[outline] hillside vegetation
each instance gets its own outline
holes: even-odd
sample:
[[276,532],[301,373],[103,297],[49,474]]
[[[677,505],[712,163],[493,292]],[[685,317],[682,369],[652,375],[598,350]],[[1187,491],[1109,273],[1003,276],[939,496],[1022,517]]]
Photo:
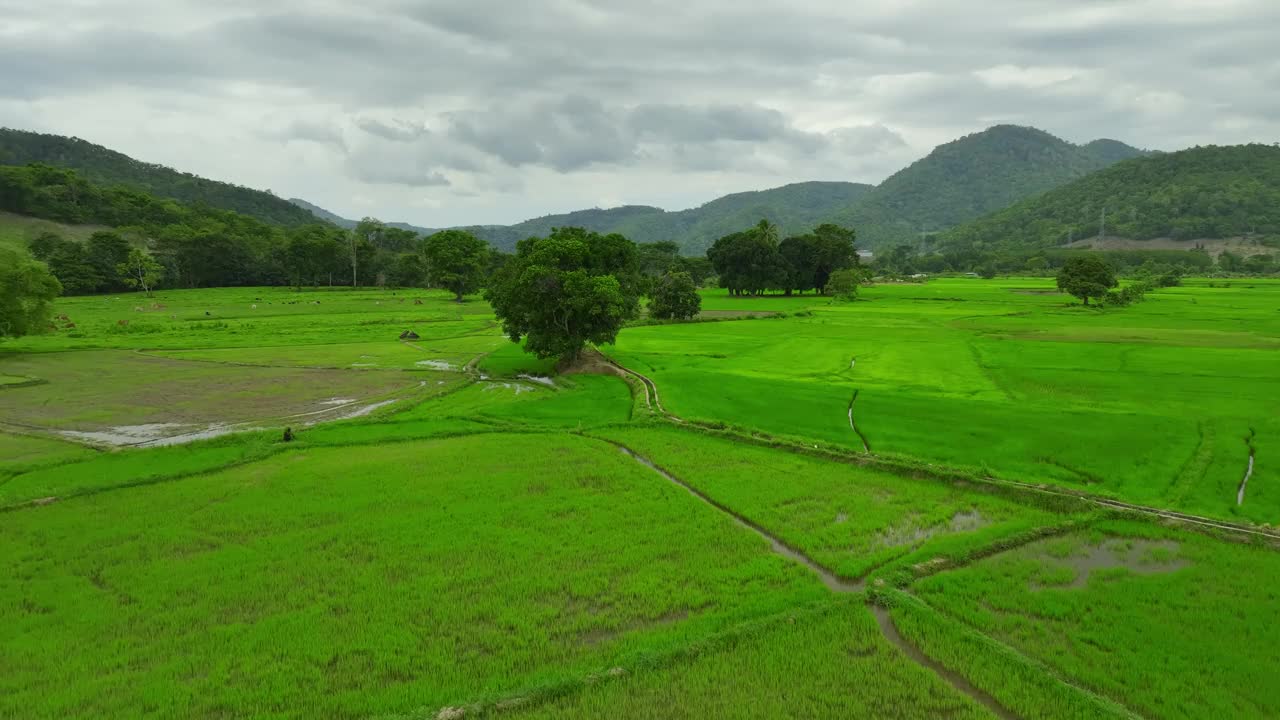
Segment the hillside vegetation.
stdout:
[[0,128],[0,165],[21,165],[37,163],[73,169],[92,182],[107,186],[118,185],[187,203],[200,203],[215,208],[234,211],[272,224],[294,226],[314,222],[315,218],[307,211],[268,192],[203,178],[190,173],[180,172],[164,166],[140,161],[118,152],[80,139],[4,128]]
[[941,145],[924,158],[893,175],[856,203],[834,217],[832,222],[857,228],[861,244],[870,248],[920,240],[922,236],[947,229],[1077,179],[1122,160],[1142,155],[1142,151],[1113,140],[1099,140],[1077,146],[1036,128],[1002,125]]
[[[689,210],[669,211],[651,206],[632,205],[606,209],[595,208],[544,216],[512,225],[480,225],[462,227],[501,250],[511,252],[518,241],[531,236],[546,236],[556,227],[579,227],[602,233],[619,233],[638,243],[676,241],[684,255],[701,255],[719,238],[752,226],[765,219],[778,226],[783,235],[808,232],[842,209],[852,204],[871,190],[872,186],[858,183],[813,181],[797,183],[771,189],[730,194]],[[344,227],[354,227],[354,222],[303,200],[294,199],[295,204],[312,212],[316,217]],[[406,224],[387,222],[388,226],[429,234],[438,231]]]
[[1050,247],[1101,235],[1138,240],[1169,238],[1177,240],[1216,239],[1253,235],[1262,239],[1280,235],[1280,147],[1253,144],[1237,146],[1210,146],[1129,160],[955,229],[942,236],[945,245],[998,248]]

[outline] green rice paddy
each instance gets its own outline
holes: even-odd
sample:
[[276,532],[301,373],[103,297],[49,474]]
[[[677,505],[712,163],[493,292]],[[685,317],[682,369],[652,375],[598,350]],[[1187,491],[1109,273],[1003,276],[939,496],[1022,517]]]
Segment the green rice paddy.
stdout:
[[1123,310],[1084,310],[1036,279],[944,279],[867,287],[853,304],[813,296],[736,298],[707,290],[703,322],[627,327],[603,354],[651,381],[659,393],[596,362],[565,375],[506,340],[484,302],[431,291],[228,289],[60,299],[56,330],[0,345],[0,564],[0,717],[381,718],[540,717],[1265,718],[1280,715],[1275,611],[1280,605],[1280,481],[1272,451],[1280,442],[1280,283],[1249,280],[1218,288],[1194,279]]

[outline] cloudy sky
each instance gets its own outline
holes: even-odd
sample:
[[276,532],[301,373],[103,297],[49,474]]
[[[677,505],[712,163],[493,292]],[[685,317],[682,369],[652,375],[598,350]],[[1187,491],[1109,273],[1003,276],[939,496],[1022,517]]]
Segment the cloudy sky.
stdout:
[[1280,3],[1275,0],[908,0],[877,2],[781,0],[272,0],[0,0],[0,125],[83,137],[145,160],[314,202],[349,217],[372,216],[430,226],[506,222],[585,207],[643,203],[681,210],[726,193],[813,179],[877,182],[940,143],[1000,122],[1034,125],[1077,143],[1104,136],[1155,149],[1280,139]]

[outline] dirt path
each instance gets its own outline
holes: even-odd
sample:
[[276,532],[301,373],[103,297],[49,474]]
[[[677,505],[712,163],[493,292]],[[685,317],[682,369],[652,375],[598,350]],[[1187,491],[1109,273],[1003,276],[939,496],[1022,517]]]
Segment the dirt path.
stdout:
[[885,638],[911,660],[932,671],[961,693],[969,697],[1003,720],[1019,720],[1019,717],[1005,708],[989,694],[973,685],[961,675],[951,670],[927,655],[901,635],[894,624],[890,612],[881,606],[872,604],[870,608]]
[[682,488],[696,498],[727,515],[739,525],[752,531],[768,541],[774,552],[807,567],[819,576],[825,586],[833,592],[840,593],[860,592],[865,589],[865,582],[861,580],[852,581],[841,578],[828,569],[784,542],[759,525],[710,497],[664,470],[647,458],[620,444],[609,441],[623,453],[652,470],[671,483]]

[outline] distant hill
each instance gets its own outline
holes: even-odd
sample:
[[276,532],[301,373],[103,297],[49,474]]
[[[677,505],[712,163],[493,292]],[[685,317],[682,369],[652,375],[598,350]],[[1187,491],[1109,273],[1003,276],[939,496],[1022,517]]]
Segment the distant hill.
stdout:
[[[872,189],[871,185],[840,182],[803,182],[767,190],[736,193],[713,200],[697,208],[679,211],[669,211],[649,206],[625,206],[608,209],[590,209],[540,217],[512,225],[467,226],[463,227],[500,249],[510,251],[519,240],[532,236],[546,236],[554,227],[577,226],[600,232],[618,232],[637,242],[644,243],[670,240],[678,243],[686,255],[700,255],[717,239],[766,219],[778,224],[784,235],[807,231],[858,200]],[[342,218],[304,201],[294,200],[295,204],[312,210],[316,216],[347,227],[354,226],[354,221]],[[397,223],[388,224],[429,233],[433,230]]]
[[1117,238],[1137,241],[1169,238],[1184,241],[1246,237],[1280,239],[1280,146],[1253,144],[1237,146],[1210,146],[1131,159],[949,231],[940,238],[943,244],[990,248],[1053,247],[1104,235],[1112,246]]
[[294,226],[316,221],[311,213],[268,192],[207,179],[159,165],[143,162],[104,147],[77,138],[0,128],[0,165],[22,165],[38,163],[74,169],[85,179],[102,186],[119,185],[188,203],[202,203],[218,209],[235,211],[275,225]]
[[323,208],[298,198],[290,198],[288,202],[314,215],[314,219],[324,220],[344,228],[351,229],[356,226],[357,221],[344,218]]
[[929,155],[886,179],[858,202],[835,216],[834,221],[857,229],[861,245],[871,249],[899,243],[916,243],[924,236],[961,224],[1100,170],[1122,160],[1144,155],[1142,151],[1115,140],[1098,140],[1077,146],[1036,128],[1002,125],[938,146]]

